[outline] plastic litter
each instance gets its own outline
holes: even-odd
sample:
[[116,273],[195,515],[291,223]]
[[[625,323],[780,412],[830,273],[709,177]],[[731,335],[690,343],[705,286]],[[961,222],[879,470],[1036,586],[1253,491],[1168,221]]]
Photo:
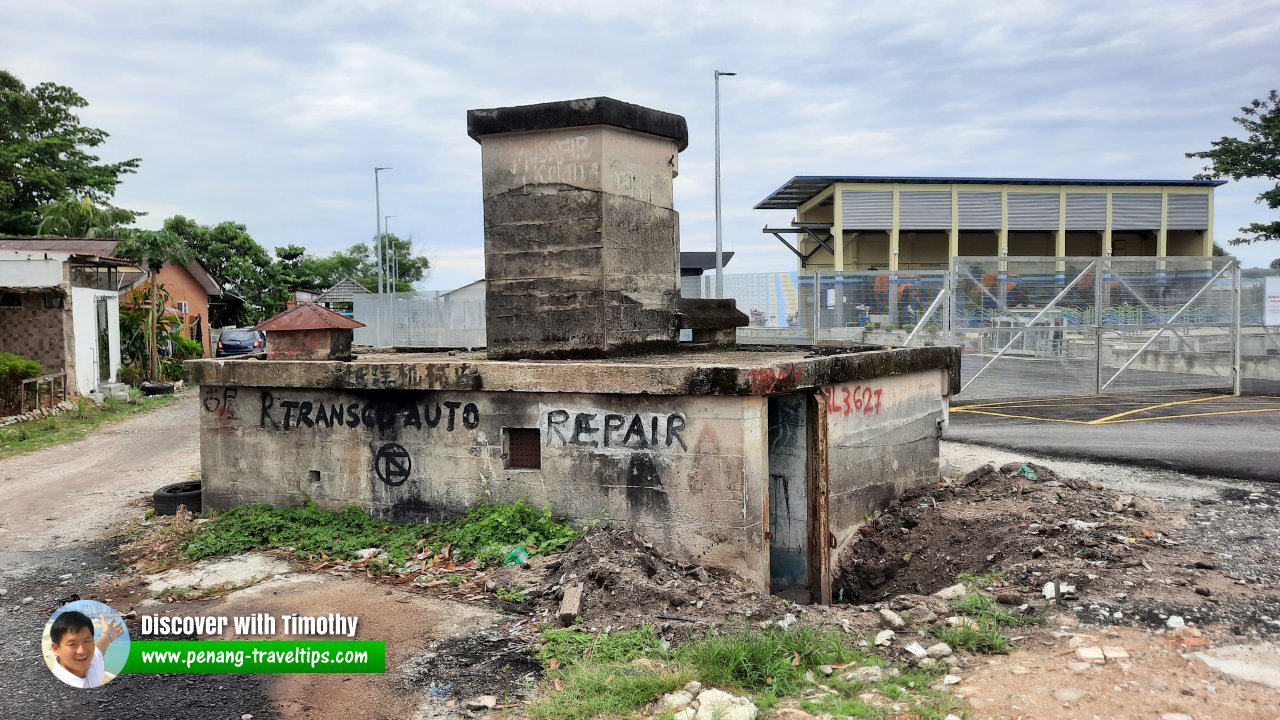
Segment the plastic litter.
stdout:
[[519,565],[528,561],[529,555],[525,545],[520,544],[513,547],[511,551],[506,556],[503,562],[503,566],[512,566]]

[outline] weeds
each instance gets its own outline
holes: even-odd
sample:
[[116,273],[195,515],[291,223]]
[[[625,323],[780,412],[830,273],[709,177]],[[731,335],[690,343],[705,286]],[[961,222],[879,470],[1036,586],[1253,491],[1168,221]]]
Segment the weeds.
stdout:
[[617,662],[628,662],[641,657],[659,655],[663,652],[661,643],[651,628],[646,627],[633,630],[596,634],[576,629],[559,629],[544,627],[541,632],[543,644],[538,653],[539,659],[547,665],[554,661],[560,667],[567,667],[589,659],[591,664]]
[[953,648],[962,649],[974,653],[999,654],[1006,654],[1013,648],[1013,641],[996,627],[988,625],[979,625],[978,627],[968,626],[953,627],[937,626],[933,628],[933,634]]
[[985,623],[1005,627],[1037,624],[1043,621],[1043,615],[1036,614],[1013,615],[1000,606],[991,596],[980,593],[971,593],[951,603],[953,609],[974,617],[980,624]]
[[981,587],[985,588],[994,585],[1003,579],[1004,571],[999,569],[994,569],[981,573],[959,573],[955,578],[956,582],[971,587]]
[[805,673],[807,669],[821,665],[877,664],[862,651],[848,644],[843,636],[836,631],[821,631],[808,628],[787,629],[770,628],[765,630],[749,630],[723,635],[709,636],[680,648],[674,655],[677,662],[692,669],[705,684],[720,687],[730,686],[761,694],[756,700],[762,711],[766,711],[781,697],[798,693],[806,684]]
[[1043,621],[1043,614],[1014,615],[1005,610],[991,596],[975,592],[967,595],[953,602],[952,608],[972,619],[974,625],[955,627],[936,626],[932,632],[940,639],[953,647],[977,653],[1005,654],[1011,650],[1014,642],[1003,632],[1003,628],[1035,624]]
[[81,439],[100,425],[163,406],[174,401],[176,395],[164,395],[146,398],[136,405],[126,406],[107,401],[100,405],[84,399],[79,400],[75,411],[50,417],[38,422],[26,422],[0,429],[0,458],[70,442]]
[[[870,705],[860,696],[869,689],[864,683],[835,675],[819,680],[833,692],[815,698],[808,692],[815,687],[807,673],[821,664],[842,667],[879,664],[883,661],[849,644],[839,632],[802,628],[751,630],[704,637],[674,651],[663,652],[658,639],[649,628],[597,636],[580,630],[544,629],[540,658],[551,668],[546,677],[555,689],[529,706],[533,718],[576,718],[629,716],[666,692],[682,686],[689,679],[699,679],[704,685],[750,695],[764,716],[784,697],[806,695],[801,705],[810,712],[841,717],[885,717],[889,709]],[[941,719],[959,704],[947,694],[930,688],[937,673],[910,669],[879,682],[873,689],[907,705],[920,717]]]
[[531,717],[540,720],[585,720],[599,716],[614,717],[630,716],[663,694],[678,689],[695,677],[684,671],[646,665],[618,663],[607,663],[596,665],[579,665],[567,670],[559,670],[548,673],[549,681],[563,685],[563,690],[543,696],[529,704],[527,709]]
[[332,512],[320,508],[310,501],[301,507],[276,508],[266,505],[241,505],[221,513],[198,530],[184,548],[191,560],[218,555],[233,555],[255,549],[288,548],[299,557],[310,560],[326,559],[351,560],[359,549],[377,547],[386,553],[386,561],[370,562],[370,568],[378,572],[398,571],[410,558],[451,548],[450,559],[461,562],[475,559],[480,566],[498,564],[514,544],[524,544],[529,554],[545,553],[564,546],[576,536],[572,528],[553,519],[548,511],[539,511],[521,500],[510,504],[484,504],[473,507],[462,518],[436,523],[396,523],[373,519],[355,506]]
[[526,602],[530,598],[529,593],[525,590],[520,588],[504,587],[496,588],[495,594],[498,598],[506,602],[519,603]]

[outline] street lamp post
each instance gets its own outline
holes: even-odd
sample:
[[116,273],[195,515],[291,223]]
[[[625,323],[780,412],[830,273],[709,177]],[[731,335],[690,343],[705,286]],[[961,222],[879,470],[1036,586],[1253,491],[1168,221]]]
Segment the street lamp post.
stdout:
[[733,76],[737,73],[714,70],[715,86],[715,211],[716,233],[716,298],[724,298],[723,277],[722,226],[721,195],[720,144],[720,116],[719,81],[721,76]]
[[396,258],[396,252],[389,229],[389,219],[398,216],[390,215],[385,215],[383,218],[383,224],[382,228],[386,244],[387,263],[389,267],[389,277],[388,282],[389,292],[393,295],[397,292],[398,268],[398,264]]
[[394,169],[390,167],[374,167],[375,181],[376,239],[378,266],[378,322],[375,334],[378,345],[382,345],[382,311],[384,284],[383,249],[383,242],[382,224],[383,218],[380,208],[380,200],[379,171]]

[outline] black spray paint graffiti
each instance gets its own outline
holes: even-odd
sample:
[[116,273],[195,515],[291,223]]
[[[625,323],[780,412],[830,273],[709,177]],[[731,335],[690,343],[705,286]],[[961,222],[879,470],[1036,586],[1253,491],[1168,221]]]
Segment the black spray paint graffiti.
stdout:
[[374,469],[379,479],[387,485],[394,487],[402,485],[408,480],[413,465],[411,456],[403,446],[393,443],[388,443],[379,448],[374,459]]
[[302,428],[314,429],[349,428],[361,427],[384,430],[397,426],[421,430],[424,426],[429,429],[452,431],[459,426],[469,430],[477,428],[480,423],[480,411],[475,404],[456,401],[428,402],[422,405],[384,402],[330,402],[275,398],[265,390],[261,395],[260,426],[283,430]]
[[556,409],[546,412],[544,423],[544,443],[548,445],[635,449],[646,449],[660,446],[671,447],[678,445],[681,450],[688,450],[681,433],[688,423],[684,413],[672,413],[665,416],[651,415],[648,420],[640,414],[593,413],[583,412],[571,413],[567,410]]

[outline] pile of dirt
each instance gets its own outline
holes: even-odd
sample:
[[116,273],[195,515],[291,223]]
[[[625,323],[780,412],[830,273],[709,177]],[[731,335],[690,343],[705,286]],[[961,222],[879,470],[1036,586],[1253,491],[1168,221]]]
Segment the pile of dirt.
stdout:
[[504,568],[491,574],[489,588],[520,588],[529,598],[522,604],[503,603],[507,610],[522,611],[554,623],[566,588],[583,585],[583,602],[576,622],[583,627],[598,629],[626,629],[653,624],[666,639],[681,639],[710,627],[781,617],[787,612],[787,602],[752,589],[740,579],[719,571],[673,560],[648,541],[626,529],[594,529],[576,540],[564,552],[550,557],[533,559],[526,568]]
[[1051,469],[1035,464],[1011,463],[997,469],[988,464],[958,479],[913,491],[893,503],[874,520],[860,529],[860,537],[845,548],[838,560],[834,591],[837,600],[848,603],[876,602],[897,594],[930,594],[953,583],[958,575],[1001,571],[1001,585],[1012,591],[1038,596],[1046,582],[1065,582],[1081,593],[1103,580],[1106,573],[1121,573],[1131,568],[1188,567],[1188,555],[1174,536],[1185,524],[1185,514],[1172,513],[1156,502],[1118,494],[1086,482],[1057,476]]

